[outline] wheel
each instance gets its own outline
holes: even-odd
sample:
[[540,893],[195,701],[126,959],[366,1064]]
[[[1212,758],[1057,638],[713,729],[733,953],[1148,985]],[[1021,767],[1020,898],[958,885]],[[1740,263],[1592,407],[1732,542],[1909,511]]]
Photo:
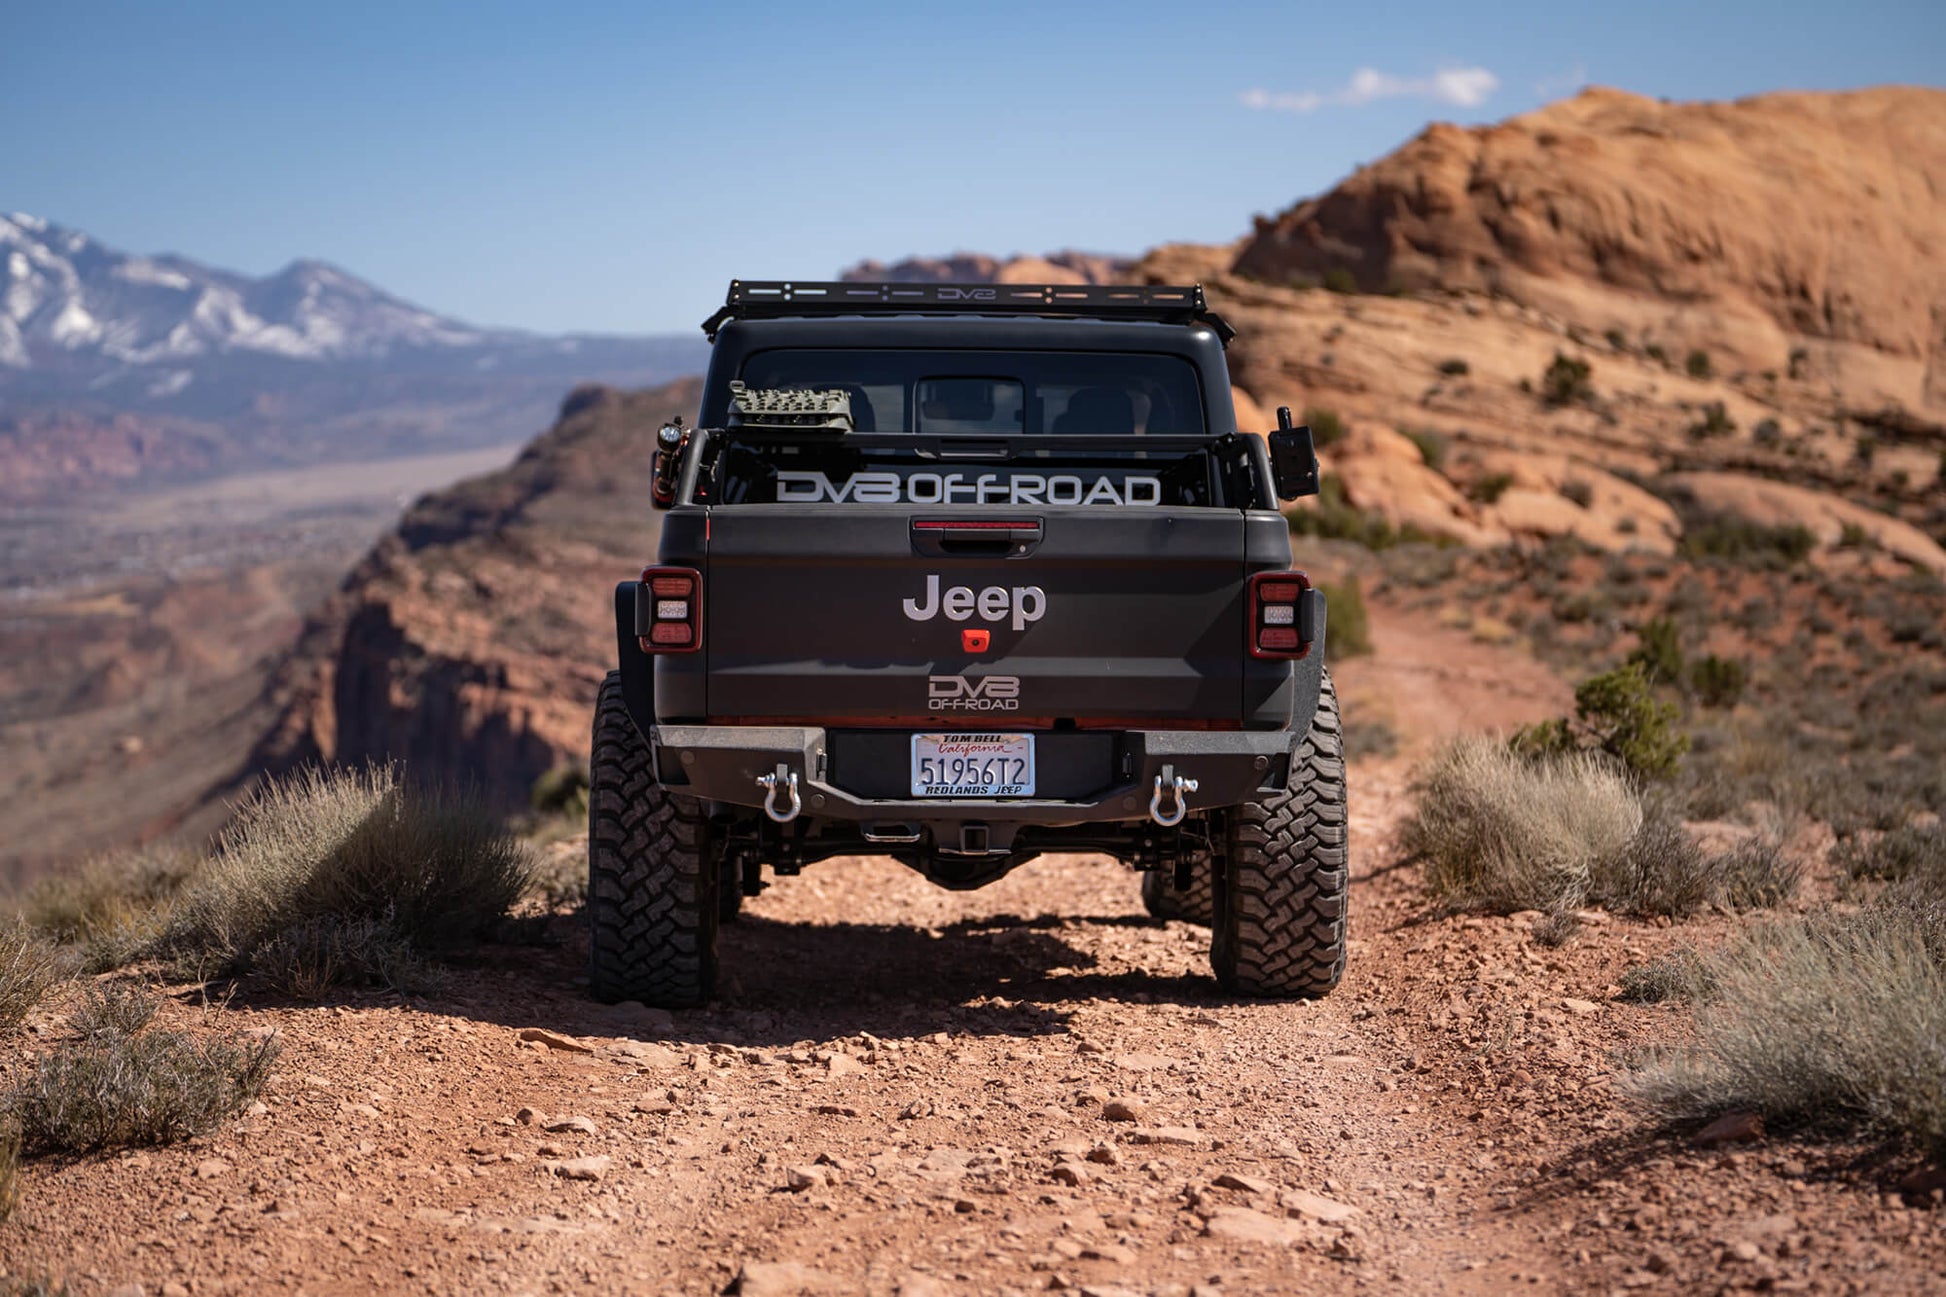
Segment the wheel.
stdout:
[[1211,960],[1219,984],[1232,993],[1282,999],[1321,997],[1338,984],[1345,966],[1349,875],[1347,842],[1346,779],[1340,718],[1335,691],[1327,671],[1311,728],[1293,755],[1288,790],[1237,808],[1232,814],[1225,863],[1215,874]]
[[1167,870],[1151,870],[1143,873],[1141,879],[1141,898],[1149,914],[1160,919],[1172,919],[1208,926],[1212,915],[1212,868],[1207,866],[1194,871],[1188,888],[1179,890],[1174,885],[1172,872]]
[[623,702],[619,674],[610,672],[600,690],[594,723],[589,802],[589,854],[590,988],[595,998],[607,1002],[637,1000],[649,1006],[674,1009],[701,1006],[712,992],[716,975],[719,910],[717,867],[708,823],[698,802],[669,791],[655,781],[649,748]]

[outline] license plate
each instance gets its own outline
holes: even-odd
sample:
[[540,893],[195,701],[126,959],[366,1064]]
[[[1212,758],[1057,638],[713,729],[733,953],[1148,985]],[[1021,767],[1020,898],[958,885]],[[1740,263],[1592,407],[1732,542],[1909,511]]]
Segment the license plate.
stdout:
[[1027,734],[930,733],[912,735],[912,796],[916,798],[991,798],[1032,796],[1035,791],[1033,736]]

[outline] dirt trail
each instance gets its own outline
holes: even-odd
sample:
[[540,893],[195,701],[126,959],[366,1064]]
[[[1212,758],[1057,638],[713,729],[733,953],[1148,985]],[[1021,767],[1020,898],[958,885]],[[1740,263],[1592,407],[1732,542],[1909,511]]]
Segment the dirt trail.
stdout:
[[[581,945],[488,948],[437,999],[410,1007],[377,996],[324,1007],[232,1005],[231,1021],[283,1034],[287,1049],[263,1109],[197,1145],[33,1166],[16,1222],[0,1230],[0,1274],[65,1273],[80,1293],[109,1292],[641,1292],[792,1292],[1003,1293],[1067,1287],[1101,1294],[1386,1289],[1454,1293],[1767,1286],[1942,1291],[1946,1246],[1937,1215],[1882,1199],[1841,1158],[1779,1143],[1708,1152],[1652,1137],[1608,1089],[1613,1050],[1675,1033],[1676,1015],[1609,999],[1619,969],[1700,933],[1601,920],[1560,950],[1536,945],[1523,921],[1432,916],[1391,842],[1405,799],[1403,759],[1354,768],[1354,946],[1344,986],[1315,1005],[1227,1001],[1207,978],[1206,931],[1142,916],[1132,874],[1102,857],[1051,857],[980,893],[947,894],[888,862],[836,861],[766,891],[723,936],[726,982],[719,1006],[686,1015],[592,1005],[575,987]],[[1449,723],[1555,705],[1538,667],[1473,678],[1482,650],[1450,631],[1394,638],[1414,649],[1343,669],[1346,696],[1389,696],[1402,718],[1441,696]]]

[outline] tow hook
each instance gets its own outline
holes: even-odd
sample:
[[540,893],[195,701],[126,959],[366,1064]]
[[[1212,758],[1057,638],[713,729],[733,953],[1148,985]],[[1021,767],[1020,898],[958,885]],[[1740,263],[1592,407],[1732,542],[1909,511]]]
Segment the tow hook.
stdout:
[[[791,822],[801,813],[803,803],[800,796],[798,775],[785,764],[779,764],[774,773],[758,776],[755,780],[757,785],[767,790],[763,809],[770,819],[780,824]],[[787,791],[789,804],[787,809],[780,811],[777,804],[779,790]]]
[[[1173,827],[1183,820],[1187,811],[1185,793],[1198,791],[1198,781],[1175,774],[1173,765],[1165,765],[1155,779],[1154,790],[1149,808],[1150,816],[1156,823],[1165,827]],[[1174,807],[1173,812],[1165,812],[1162,808],[1165,790],[1173,797]]]

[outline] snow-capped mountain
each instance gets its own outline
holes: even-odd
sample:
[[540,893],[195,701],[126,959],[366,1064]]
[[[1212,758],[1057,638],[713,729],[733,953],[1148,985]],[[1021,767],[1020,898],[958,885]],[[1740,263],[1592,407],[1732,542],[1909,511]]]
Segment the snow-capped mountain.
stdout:
[[84,233],[19,213],[0,217],[0,364],[27,368],[42,349],[84,353],[127,364],[165,364],[217,353],[253,352],[299,359],[376,358],[403,348],[470,347],[510,338],[508,334],[471,328],[404,302],[328,264],[302,260],[262,279],[251,279],[174,256],[144,257],[109,248]]
[[[289,464],[494,444],[530,434],[545,425],[562,394],[579,381],[651,384],[702,369],[707,350],[701,337],[552,336],[469,325],[406,302],[332,265],[304,259],[258,279],[170,255],[142,256],[111,248],[81,231],[18,213],[0,216],[0,496],[43,493],[40,471],[29,472],[24,454],[32,449],[38,465],[86,465],[81,428],[115,425],[114,444],[167,442],[157,428],[197,428],[210,473],[251,464]],[[144,465],[175,462],[160,454],[134,457],[122,478],[138,485],[150,476]],[[53,476],[81,490],[101,475],[65,467]]]

